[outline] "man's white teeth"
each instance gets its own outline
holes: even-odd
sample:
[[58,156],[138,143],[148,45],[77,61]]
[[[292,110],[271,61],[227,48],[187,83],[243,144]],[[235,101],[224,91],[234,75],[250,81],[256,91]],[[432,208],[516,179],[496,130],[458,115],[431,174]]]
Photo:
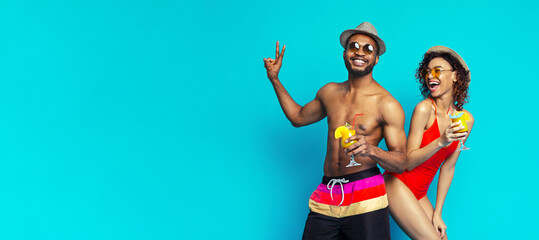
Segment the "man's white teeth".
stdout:
[[358,59],[354,60],[354,62],[363,63],[365,63],[365,61],[361,60],[356,60]]

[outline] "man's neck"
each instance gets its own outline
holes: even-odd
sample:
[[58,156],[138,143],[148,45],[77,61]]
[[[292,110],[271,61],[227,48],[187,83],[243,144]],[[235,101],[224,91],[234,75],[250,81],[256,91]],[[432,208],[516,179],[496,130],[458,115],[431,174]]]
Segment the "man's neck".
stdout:
[[364,76],[358,77],[352,76],[354,75],[349,74],[348,80],[350,88],[355,90],[364,89],[369,86],[375,81],[372,76],[372,72]]

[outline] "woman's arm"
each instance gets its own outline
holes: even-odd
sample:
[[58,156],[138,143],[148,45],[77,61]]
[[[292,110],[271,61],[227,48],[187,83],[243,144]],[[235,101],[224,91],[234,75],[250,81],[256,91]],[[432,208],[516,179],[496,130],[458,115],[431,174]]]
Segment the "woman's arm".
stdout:
[[407,142],[407,170],[411,170],[421,164],[429,158],[441,148],[436,140],[423,148],[420,147],[424,132],[428,123],[429,118],[432,110],[432,106],[430,102],[424,100],[417,104],[414,110],[411,121],[410,125],[410,129]]
[[[436,203],[433,215],[433,223],[434,227],[438,230],[443,237],[445,234],[445,229],[447,228],[441,217],[442,211],[443,206],[450,186],[454,175],[455,166],[458,158],[460,154],[460,151],[456,151],[448,157],[443,164],[441,168],[439,178],[437,192]],[[470,116],[470,120],[471,121],[467,122],[469,133],[474,125],[474,120],[472,116],[469,112],[465,111]],[[465,142],[468,138],[469,134],[463,141]]]
[[435,228],[443,239],[444,238],[447,227],[441,217],[442,211],[443,206],[451,183],[454,175],[454,170],[460,151],[456,151],[448,157],[441,167],[438,184],[436,202],[434,212],[432,217],[432,221]]
[[427,101],[421,101],[416,107],[412,116],[407,144],[407,170],[411,170],[418,166],[427,160],[443,147],[444,147],[450,144],[454,141],[458,141],[466,137],[467,133],[453,133],[463,128],[459,123],[453,123],[448,126],[443,133],[442,136],[428,144],[427,146],[420,148],[421,143],[425,129],[432,111],[432,105]]

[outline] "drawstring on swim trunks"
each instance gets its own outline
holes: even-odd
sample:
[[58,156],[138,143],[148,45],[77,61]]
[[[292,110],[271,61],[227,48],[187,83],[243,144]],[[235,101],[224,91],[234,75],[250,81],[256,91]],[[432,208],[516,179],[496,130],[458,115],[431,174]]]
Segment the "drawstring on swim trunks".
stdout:
[[340,206],[344,201],[344,191],[342,183],[348,183],[349,181],[350,180],[346,180],[344,178],[340,179],[332,179],[328,182],[327,189],[330,190],[330,195],[333,202],[333,198],[332,194],[333,188],[335,184],[340,184],[341,190],[342,199],[339,205],[337,206]]

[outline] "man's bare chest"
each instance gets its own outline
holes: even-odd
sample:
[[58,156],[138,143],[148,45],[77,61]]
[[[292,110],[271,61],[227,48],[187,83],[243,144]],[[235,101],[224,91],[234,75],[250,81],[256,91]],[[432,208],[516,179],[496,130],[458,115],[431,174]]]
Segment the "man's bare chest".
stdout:
[[328,121],[328,127],[331,129],[335,129],[339,126],[343,126],[347,123],[353,126],[356,131],[356,134],[370,135],[380,129],[383,119],[377,103],[374,98],[358,98],[356,99],[336,99],[327,103],[326,110]]

